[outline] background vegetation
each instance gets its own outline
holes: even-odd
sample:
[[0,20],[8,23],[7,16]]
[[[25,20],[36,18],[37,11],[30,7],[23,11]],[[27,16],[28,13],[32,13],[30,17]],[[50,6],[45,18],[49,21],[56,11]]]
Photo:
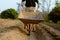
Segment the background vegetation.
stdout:
[[18,18],[18,14],[16,10],[11,8],[6,10],[5,10],[1,12],[1,18],[8,19],[8,18],[13,19],[17,19]]
[[60,7],[56,7],[50,12],[49,16],[49,20],[52,20],[54,23],[58,23],[56,22],[60,21]]

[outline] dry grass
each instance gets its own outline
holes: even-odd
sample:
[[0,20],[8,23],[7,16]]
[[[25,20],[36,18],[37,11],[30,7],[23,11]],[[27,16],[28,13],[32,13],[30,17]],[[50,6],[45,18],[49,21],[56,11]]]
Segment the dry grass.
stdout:
[[[0,40],[27,40],[27,35],[23,34],[18,28],[13,28],[12,30],[8,30],[3,32],[0,32]],[[3,28],[11,28],[11,26],[15,25],[21,23],[19,24],[23,24],[20,20],[16,20],[8,19],[0,19],[0,29],[1,29],[6,30]],[[3,30],[0,30],[1,31]]]
[[21,24],[23,23],[19,20],[15,20],[9,19],[0,19],[0,28],[10,27],[11,26],[19,24],[20,23]]

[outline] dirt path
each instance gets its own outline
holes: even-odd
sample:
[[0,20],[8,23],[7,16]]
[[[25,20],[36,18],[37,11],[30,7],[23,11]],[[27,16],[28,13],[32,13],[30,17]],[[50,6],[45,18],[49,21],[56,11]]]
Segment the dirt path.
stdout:
[[30,36],[28,36],[22,32],[22,31],[17,28],[12,29],[14,30],[10,30],[6,32],[0,33],[0,40],[37,40],[34,33],[32,32]]
[[[31,34],[32,35],[28,36],[22,32],[17,28],[14,28],[14,29],[6,32],[0,33],[0,40],[52,40],[51,36],[50,39],[48,35],[46,32],[42,33],[44,32],[40,32],[40,30],[35,31],[37,32],[31,32]],[[45,33],[45,34],[44,35],[44,33]]]
[[17,29],[16,28],[7,32],[0,33],[0,40],[27,40],[27,36],[22,33]]
[[[11,30],[8,30],[3,32],[2,33],[0,32],[0,40],[36,40],[34,33],[31,33],[31,35],[30,36],[28,36],[23,32],[24,31],[18,28],[15,28]],[[20,21],[19,20],[11,20],[11,19],[0,19],[0,29],[9,27],[10,26],[21,23],[21,24],[24,24]],[[23,27],[22,27],[23,28]],[[1,31],[1,30],[0,31]]]
[[[0,33],[0,40],[54,40],[54,39],[48,32],[43,29],[39,27],[38,26],[36,32],[31,32],[30,34],[32,35],[28,36],[27,36],[25,31],[27,31],[23,29],[23,26],[19,26],[21,27],[14,28],[11,30],[10,30]],[[14,25],[20,22],[19,20],[13,20],[7,19],[9,20],[5,19],[7,20],[1,19],[0,20],[0,28],[3,28],[8,27],[12,25]]]

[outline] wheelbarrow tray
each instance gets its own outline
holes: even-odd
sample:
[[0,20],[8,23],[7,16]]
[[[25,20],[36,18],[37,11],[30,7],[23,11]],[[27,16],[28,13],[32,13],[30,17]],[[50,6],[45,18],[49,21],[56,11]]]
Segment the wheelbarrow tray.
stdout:
[[30,24],[37,24],[44,21],[45,20],[41,20],[33,19],[35,20],[31,19],[27,19],[19,18],[19,21],[20,19],[23,23]]

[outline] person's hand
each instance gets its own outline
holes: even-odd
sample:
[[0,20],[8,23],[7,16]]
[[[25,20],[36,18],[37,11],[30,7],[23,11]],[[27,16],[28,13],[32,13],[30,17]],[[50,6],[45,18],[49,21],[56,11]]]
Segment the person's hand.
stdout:
[[21,5],[23,8],[24,4],[23,1]]
[[40,7],[40,3],[38,3],[38,9]]
[[38,4],[38,9],[40,7]]
[[23,7],[23,4],[20,5]]

